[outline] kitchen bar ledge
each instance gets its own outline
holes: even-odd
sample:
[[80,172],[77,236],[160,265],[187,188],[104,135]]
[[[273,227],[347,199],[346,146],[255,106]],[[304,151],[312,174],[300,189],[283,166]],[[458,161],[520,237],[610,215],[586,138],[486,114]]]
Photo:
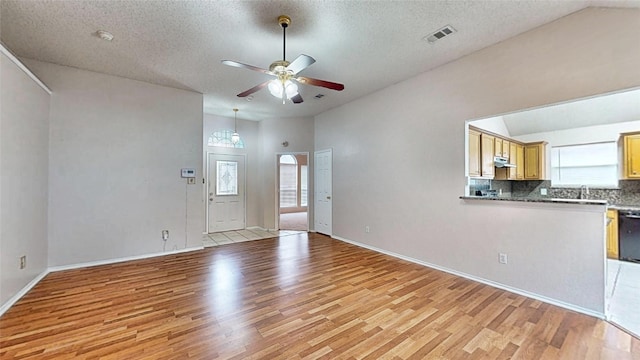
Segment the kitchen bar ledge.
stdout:
[[459,198],[463,200],[479,200],[498,201],[521,202],[549,203],[555,203],[553,204],[564,203],[568,204],[589,205],[603,205],[607,206],[609,203],[605,200],[581,199],[573,199],[551,198],[541,198],[519,197],[506,197],[470,196],[460,196]]

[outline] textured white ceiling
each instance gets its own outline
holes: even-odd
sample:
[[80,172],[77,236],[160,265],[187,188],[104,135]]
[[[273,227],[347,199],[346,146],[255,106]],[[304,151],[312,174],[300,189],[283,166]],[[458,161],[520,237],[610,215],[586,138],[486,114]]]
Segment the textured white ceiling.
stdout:
[[[239,107],[238,118],[254,120],[278,117],[312,116],[408,78],[589,6],[617,6],[640,7],[640,0],[604,0],[434,1],[140,1],[80,1],[2,0],[0,7],[0,39],[18,56],[204,93],[204,112],[233,117],[232,107]],[[309,86],[300,86],[305,103],[284,105],[264,89],[254,95],[253,101],[248,102],[234,95],[268,79],[268,75],[222,65],[220,60],[229,59],[265,68],[282,55],[282,33],[276,19],[281,14],[289,15],[293,21],[287,32],[287,61],[302,53],[313,57],[318,61],[300,74],[307,76],[344,83],[345,90],[340,92]],[[420,39],[448,23],[459,31],[433,45]],[[99,29],[107,30],[116,37],[112,42],[106,42],[93,35]],[[313,97],[320,93],[327,95],[319,100]]]

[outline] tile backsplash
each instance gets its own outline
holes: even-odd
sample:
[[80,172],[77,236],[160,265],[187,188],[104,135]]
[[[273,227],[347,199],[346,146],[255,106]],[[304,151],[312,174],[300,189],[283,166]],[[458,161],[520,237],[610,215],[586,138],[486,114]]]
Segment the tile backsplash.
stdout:
[[[580,188],[572,188],[552,187],[549,180],[512,181],[500,180],[470,179],[470,195],[475,195],[475,190],[484,190],[493,189],[502,191],[502,196],[537,198],[557,198],[578,199],[580,195]],[[627,205],[640,205],[640,180],[619,180],[618,189],[593,188],[589,188],[588,199],[601,200],[607,200],[610,204]],[[540,190],[544,188],[547,189],[547,195],[541,195]]]

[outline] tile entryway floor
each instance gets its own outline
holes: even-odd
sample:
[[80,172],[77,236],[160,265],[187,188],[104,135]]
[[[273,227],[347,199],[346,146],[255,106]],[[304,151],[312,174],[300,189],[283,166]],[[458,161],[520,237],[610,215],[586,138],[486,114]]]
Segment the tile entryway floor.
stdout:
[[607,295],[609,299],[608,310],[609,321],[640,337],[640,296],[640,264],[625,261],[607,260],[608,270],[608,284],[610,284]]
[[229,231],[225,232],[213,233],[203,235],[203,247],[210,247],[227,244],[261,239],[294,235],[305,233],[304,231],[282,230],[269,231],[260,229],[244,229],[246,230]]

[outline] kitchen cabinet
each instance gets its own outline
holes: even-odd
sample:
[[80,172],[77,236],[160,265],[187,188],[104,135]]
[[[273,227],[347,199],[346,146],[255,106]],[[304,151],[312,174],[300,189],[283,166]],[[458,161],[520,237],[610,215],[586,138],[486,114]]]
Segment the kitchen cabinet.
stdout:
[[493,178],[495,174],[494,158],[495,148],[495,137],[487,134],[481,133],[480,137],[481,143],[481,177]]
[[524,180],[545,180],[545,166],[546,146],[546,142],[538,142],[536,143],[531,143],[524,145]]
[[[502,154],[501,156],[511,160],[510,155],[510,147],[511,143],[508,140],[502,139]],[[513,163],[513,161],[508,161],[511,163]]]
[[496,137],[494,141],[494,152],[495,156],[499,156],[502,157],[503,155],[503,139],[499,138]]
[[[508,180],[523,180],[523,160],[524,160],[523,153],[523,146],[512,142],[509,145],[510,163],[517,165],[515,168],[508,168]],[[520,148],[520,157],[518,157],[518,148]],[[518,170],[522,175],[522,176],[518,178]]]
[[607,210],[607,218],[608,222],[606,230],[606,239],[607,257],[613,259],[618,259],[619,257],[618,227],[618,210]]
[[627,134],[623,135],[623,178],[628,179],[640,179],[640,133],[636,133],[634,134]]
[[469,177],[481,177],[481,143],[480,141],[481,133],[477,131],[469,129],[468,140],[468,157]]
[[525,163],[524,150],[524,146],[519,144],[517,146],[517,154],[516,152],[517,158],[517,169],[516,167],[517,173],[517,180],[524,180],[524,171]]

